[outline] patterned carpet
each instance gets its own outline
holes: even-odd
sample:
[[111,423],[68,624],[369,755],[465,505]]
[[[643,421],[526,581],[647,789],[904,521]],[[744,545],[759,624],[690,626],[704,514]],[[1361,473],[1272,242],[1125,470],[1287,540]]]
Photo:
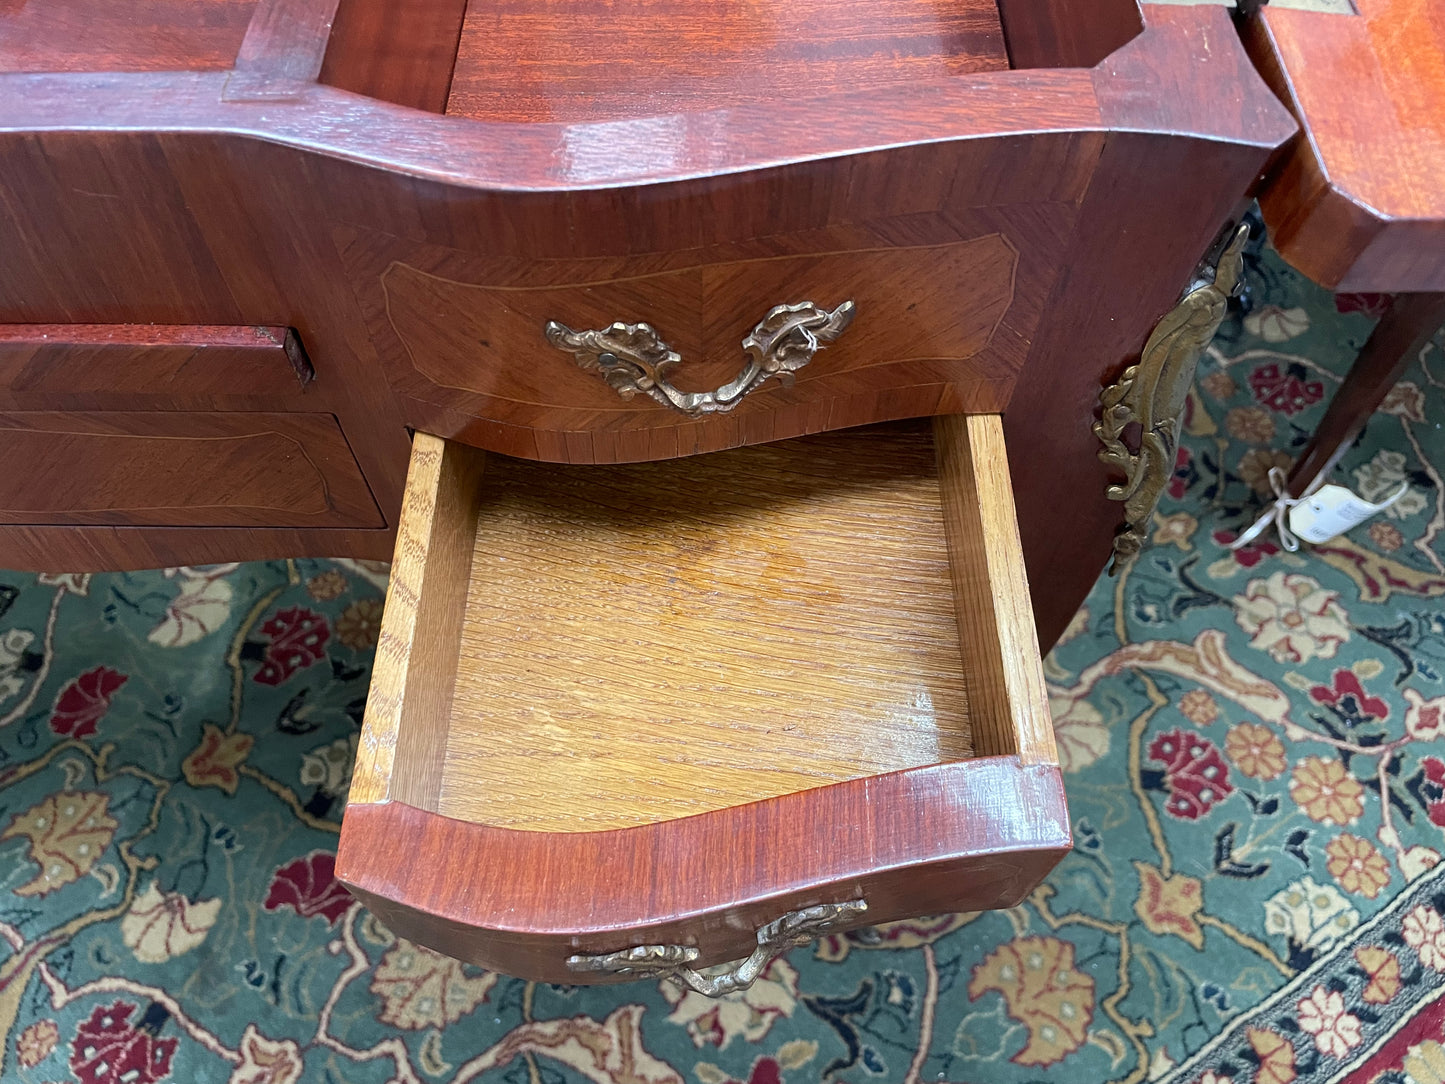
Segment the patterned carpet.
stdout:
[[1445,1083],[1445,609],[1445,434],[1445,355],[1433,346],[1395,392],[1341,472],[1367,498],[1412,487],[1391,511],[1336,542],[1293,556],[1267,541],[1232,555],[1226,548],[1266,486],[1265,472],[1297,449],[1371,325],[1372,298],[1331,299],[1267,255],[1252,255],[1247,317],[1230,321],[1202,368],[1178,471],[1158,519],[1154,546],[1126,576],[1100,582],[1048,664],[1077,848],[1026,903],[1011,912],[945,916],[827,940],[779,959],[750,991],[715,1003],[655,982],[596,990],[540,986],[462,966],[394,938],[332,881],[332,858],[380,615],[385,568],[344,562],[301,561],[104,576],[0,574],[0,1080],[118,1084],[157,1082],[627,1082],[1169,1081],[1173,1084]]

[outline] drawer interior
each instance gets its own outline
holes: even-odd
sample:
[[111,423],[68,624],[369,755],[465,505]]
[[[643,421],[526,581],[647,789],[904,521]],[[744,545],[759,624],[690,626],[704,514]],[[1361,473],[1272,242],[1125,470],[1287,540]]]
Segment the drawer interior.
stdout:
[[[1013,509],[1000,418],[983,414],[881,425],[669,461],[618,466],[561,466],[508,459],[417,433],[364,728],[338,857],[338,876],[401,935],[498,969],[563,982],[571,950],[613,951],[646,936],[697,936],[714,961],[746,955],[749,930],[779,916],[786,904],[868,897],[868,921],[1015,903],[1066,850],[1068,829]],[[827,845],[788,840],[821,831]],[[756,853],[730,854],[748,838]]]
[[973,752],[931,431],[925,422],[793,440],[685,460],[611,467],[561,467],[492,457],[482,476],[483,505],[472,541],[471,567],[437,812],[511,827],[562,832],[622,827],[760,800],[832,782],[966,758]]
[[422,655],[412,651],[407,685],[425,681],[426,709],[402,714],[390,795],[444,816],[509,828],[549,832],[600,831],[688,816],[848,780],[1017,750],[1014,719],[991,719],[981,740],[974,733],[967,667],[990,669],[987,645],[963,643],[958,611],[980,612],[974,584],[955,582],[932,422],[917,419],[670,461],[606,467],[542,465],[417,437],[455,467],[436,503],[432,537],[422,587],[427,618],[417,618]]

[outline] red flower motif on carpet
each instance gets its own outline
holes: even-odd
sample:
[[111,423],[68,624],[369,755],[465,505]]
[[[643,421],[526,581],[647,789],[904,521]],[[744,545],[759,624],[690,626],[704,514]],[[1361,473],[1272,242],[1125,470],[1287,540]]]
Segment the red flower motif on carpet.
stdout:
[[765,1056],[756,1060],[752,1067],[747,1081],[739,1081],[730,1077],[727,1084],[782,1084],[783,1078],[781,1066],[774,1058]]
[[1414,740],[1425,742],[1435,742],[1445,736],[1445,697],[1426,699],[1417,690],[1407,687],[1401,691],[1408,705],[1405,720],[1406,733]]
[[1169,794],[1165,810],[1181,819],[1195,820],[1209,811],[1216,802],[1232,793],[1233,787],[1228,781],[1228,767],[1216,745],[1179,728],[1158,736],[1148,748],[1149,759],[1164,764],[1164,785]]
[[[1282,551],[1279,546],[1264,537],[1229,553],[1242,568],[1252,568],[1266,557],[1277,555]],[[1236,540],[1238,533],[1229,530],[1218,530],[1213,532],[1212,537],[1215,543],[1226,548]]]
[[1320,685],[1311,688],[1309,695],[1316,702],[1330,707],[1349,727],[1372,721],[1382,721],[1389,717],[1389,706],[1383,699],[1367,694],[1358,678],[1351,670],[1342,668],[1335,671],[1330,686]]
[[95,734],[98,722],[106,715],[116,691],[128,680],[128,676],[105,666],[98,666],[78,676],[64,686],[56,699],[49,724],[54,732],[63,736],[79,739]]
[[1421,771],[1411,785],[1418,788],[1417,793],[1426,810],[1428,818],[1435,825],[1445,828],[1445,761],[1433,756],[1426,756],[1421,759]]
[[334,877],[335,857],[332,853],[317,851],[282,866],[274,874],[264,905],[267,911],[277,911],[287,906],[303,917],[323,916],[331,926],[346,912],[354,899]]
[[275,686],[285,681],[298,670],[311,666],[325,657],[324,647],[329,638],[330,631],[324,616],[303,607],[297,606],[279,611],[263,624],[260,631],[271,639],[264,647],[261,666],[253,679],[258,683]]
[[1296,364],[1283,369],[1276,362],[1258,367],[1249,377],[1249,383],[1257,401],[1270,409],[1288,415],[1293,415],[1322,399],[1324,390],[1322,381],[1306,381],[1303,377],[1304,370]]
[[1359,313],[1367,316],[1381,317],[1389,310],[1393,295],[1385,293],[1336,293],[1334,297],[1336,309],[1340,314]]
[[1187,448],[1182,446],[1177,449],[1175,469],[1168,485],[1168,492],[1171,498],[1178,500],[1183,498],[1194,481],[1198,480],[1198,473],[1193,463],[1192,452]]
[[69,1062],[71,1070],[83,1084],[151,1084],[169,1075],[171,1062],[177,1046],[176,1038],[160,1038],[149,1027],[130,1024],[130,1018],[138,1006],[118,1000],[108,1007],[99,1005],[79,1028],[73,1041]]

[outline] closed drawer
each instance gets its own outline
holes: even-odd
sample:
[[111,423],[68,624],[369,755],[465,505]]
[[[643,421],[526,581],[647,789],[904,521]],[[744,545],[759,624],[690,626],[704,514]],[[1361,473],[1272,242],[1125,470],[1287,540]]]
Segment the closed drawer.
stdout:
[[118,324],[0,324],[0,409],[219,409],[249,401],[277,402],[298,398],[315,374],[295,332],[285,327],[259,326]]
[[[391,384],[408,402],[408,414],[428,431],[527,458],[563,462],[629,462],[676,457],[898,418],[947,413],[997,413],[1008,403],[1059,265],[1020,257],[1034,229],[1067,234],[1074,210],[1056,202],[947,216],[927,215],[889,239],[855,231],[743,243],[712,251],[569,259],[510,259],[415,242],[357,229],[339,235],[343,257]],[[765,377],[736,388],[776,308],[809,305],[826,314],[848,305],[853,320],[806,359],[802,349]],[[595,364],[596,350],[549,331],[555,324],[582,338],[619,326],[648,330],[611,336],[605,347],[632,357],[607,372]],[[653,394],[664,383],[678,394]]]
[[160,411],[0,411],[0,461],[8,465],[0,474],[0,524],[229,527],[382,527],[383,519],[334,415],[319,413]]
[[464,959],[540,981],[618,981],[682,963],[693,969],[769,951],[791,938],[927,913],[1011,906],[1029,892],[1069,847],[1068,819],[1051,731],[998,416],[982,415],[886,425],[662,463],[564,468],[497,457],[417,433],[374,676],[338,857],[338,876],[398,934]]

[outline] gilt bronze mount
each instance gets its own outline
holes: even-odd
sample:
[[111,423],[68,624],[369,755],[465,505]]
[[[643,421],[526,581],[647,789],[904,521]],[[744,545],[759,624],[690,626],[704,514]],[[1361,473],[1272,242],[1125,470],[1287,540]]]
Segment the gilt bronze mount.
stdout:
[[867,911],[867,902],[859,899],[833,904],[822,904],[790,912],[758,929],[756,933],[757,948],[744,960],[706,973],[695,970],[690,965],[698,959],[699,951],[694,947],[678,945],[646,945],[599,956],[571,956],[566,962],[570,971],[581,973],[599,973],[636,978],[664,978],[710,997],[719,997],[751,986],[774,958],[786,949],[806,944]]
[[[1125,522],[1115,534],[1110,575],[1139,552],[1145,542],[1155,508],[1175,468],[1178,441],[1184,410],[1200,357],[1217,332],[1226,314],[1229,299],[1238,290],[1243,271],[1243,251],[1249,236],[1248,224],[1237,226],[1211,273],[1206,273],[1156,325],[1137,364],[1127,368],[1118,380],[1100,392],[1101,416],[1092,429],[1103,445],[1099,459],[1126,474],[1125,482],[1108,486],[1107,498],[1125,503]],[[1137,447],[1130,449],[1130,429],[1137,425]]]
[[791,386],[795,372],[808,364],[819,350],[836,339],[850,325],[857,307],[850,299],[829,312],[811,301],[774,306],[740,343],[749,357],[737,378],[713,391],[685,392],[669,383],[669,372],[683,361],[650,324],[614,322],[606,328],[576,331],[556,321],[547,321],[544,332],[549,343],[572,354],[580,369],[597,373],[627,401],[639,392],[688,415],[699,416],[730,411],[770,377],[777,376],[784,386]]

